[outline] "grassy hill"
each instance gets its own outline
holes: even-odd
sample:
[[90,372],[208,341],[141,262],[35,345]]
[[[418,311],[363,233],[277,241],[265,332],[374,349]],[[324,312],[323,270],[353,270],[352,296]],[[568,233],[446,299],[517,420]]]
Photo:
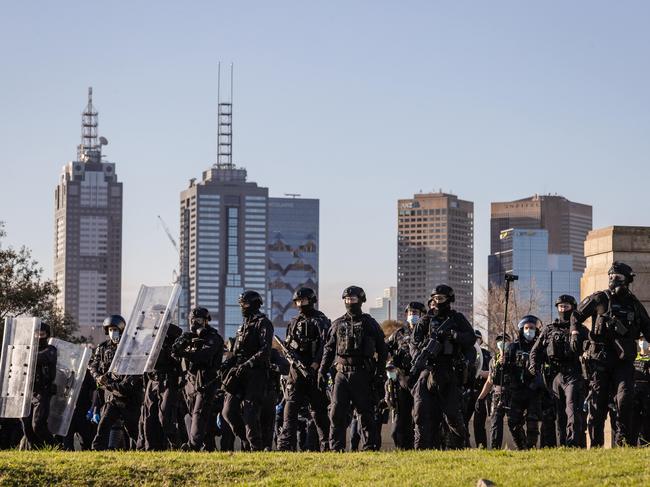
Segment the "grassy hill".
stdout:
[[29,452],[0,452],[0,485],[170,485],[230,485],[238,483],[245,485],[342,485],[405,486],[409,485],[474,486],[479,478],[490,479],[500,486],[595,486],[606,485],[619,486],[648,484],[650,480],[650,449],[578,450],[561,449],[525,452],[468,450],[457,452],[401,452],[326,454],[300,453],[192,453],[176,452],[156,453],[134,452],[65,452],[51,451]]

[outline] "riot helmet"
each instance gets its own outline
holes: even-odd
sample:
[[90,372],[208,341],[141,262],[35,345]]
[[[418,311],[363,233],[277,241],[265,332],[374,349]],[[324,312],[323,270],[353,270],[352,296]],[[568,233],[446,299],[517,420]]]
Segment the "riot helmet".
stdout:
[[528,341],[533,341],[539,332],[539,330],[542,326],[541,320],[533,315],[527,315],[522,318],[518,324],[518,326],[520,337],[522,337]]
[[103,327],[105,334],[107,334],[112,342],[115,343],[119,342],[122,333],[126,326],[126,323],[123,317],[119,315],[111,315],[105,319],[103,323]]
[[242,314],[245,317],[249,317],[255,315],[259,311],[263,304],[263,301],[261,296],[257,291],[248,290],[240,294],[238,302],[241,308]]
[[361,287],[355,286],[349,286],[343,291],[342,296],[347,311],[350,315],[355,316],[359,316],[361,313],[362,305],[366,300],[366,296],[365,292]]
[[577,308],[577,302],[575,298],[571,295],[563,294],[558,297],[555,302],[555,305],[558,311],[559,319],[563,322],[568,322],[572,314]]
[[633,282],[635,275],[630,266],[620,261],[614,261],[608,272],[609,282],[609,288],[613,293],[617,294],[628,291],[629,284]]
[[292,300],[296,307],[300,309],[303,313],[314,309],[314,307],[318,300],[316,294],[314,290],[306,287],[301,287],[294,292]]

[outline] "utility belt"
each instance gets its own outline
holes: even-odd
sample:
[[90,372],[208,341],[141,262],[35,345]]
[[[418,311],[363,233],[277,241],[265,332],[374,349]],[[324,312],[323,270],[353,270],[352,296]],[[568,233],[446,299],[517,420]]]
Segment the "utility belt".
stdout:
[[359,371],[369,371],[369,367],[364,364],[351,364],[337,363],[335,366],[336,371],[340,373],[351,373]]
[[550,370],[552,377],[560,373],[565,374],[572,373],[580,371],[580,366],[579,362],[575,362],[573,361],[569,362],[551,361],[550,364]]

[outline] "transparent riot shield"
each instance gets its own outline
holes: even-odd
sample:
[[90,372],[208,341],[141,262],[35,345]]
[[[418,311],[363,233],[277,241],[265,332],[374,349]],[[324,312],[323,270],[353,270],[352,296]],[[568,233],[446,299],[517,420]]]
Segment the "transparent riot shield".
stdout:
[[119,375],[140,375],[144,373],[153,371],[165,337],[171,317],[177,305],[181,289],[180,285],[152,287],[142,285],[135,305],[119,343],[109,371]]
[[481,347],[476,343],[475,342],[474,347],[476,351],[476,359],[475,363],[476,369],[476,373],[475,377],[478,378],[482,370],[483,364],[483,355]]
[[38,349],[38,336],[40,329],[40,319],[29,317],[22,318],[6,318],[4,327],[0,365],[0,418],[21,418],[29,416],[31,409],[31,404],[35,374]]
[[48,427],[51,433],[55,435],[66,436],[69,429],[89,361],[93,351],[84,344],[74,344],[55,338],[49,338],[49,344],[57,348],[57,361],[55,383],[56,393],[52,398],[50,404],[50,411],[48,419]]

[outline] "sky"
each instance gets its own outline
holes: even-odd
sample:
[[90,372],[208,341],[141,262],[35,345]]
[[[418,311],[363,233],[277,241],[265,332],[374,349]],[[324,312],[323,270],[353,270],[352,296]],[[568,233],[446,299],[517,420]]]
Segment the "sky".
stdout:
[[63,164],[75,158],[88,85],[92,86],[99,115],[99,133],[110,141],[104,152],[124,184],[123,314],[128,315],[140,285],[169,284],[178,258],[156,218],[160,214],[176,235],[179,229],[179,193],[216,160],[217,61],[235,64],[233,157],[235,164],[248,168],[249,179],[269,188],[271,196],[295,193],[321,200],[320,259],[320,307],[332,317],[342,314],[341,290],[350,284],[363,285],[371,302],[396,281],[397,200],[421,191],[443,190],[475,203],[475,296],[486,286],[490,203],[552,192],[594,207],[594,226],[650,225],[646,196],[650,170],[650,3],[641,1],[492,1],[315,1],[263,1],[3,2],[0,18],[0,178],[0,220],[6,224],[6,244],[30,246],[48,277],[52,277],[54,192]]

